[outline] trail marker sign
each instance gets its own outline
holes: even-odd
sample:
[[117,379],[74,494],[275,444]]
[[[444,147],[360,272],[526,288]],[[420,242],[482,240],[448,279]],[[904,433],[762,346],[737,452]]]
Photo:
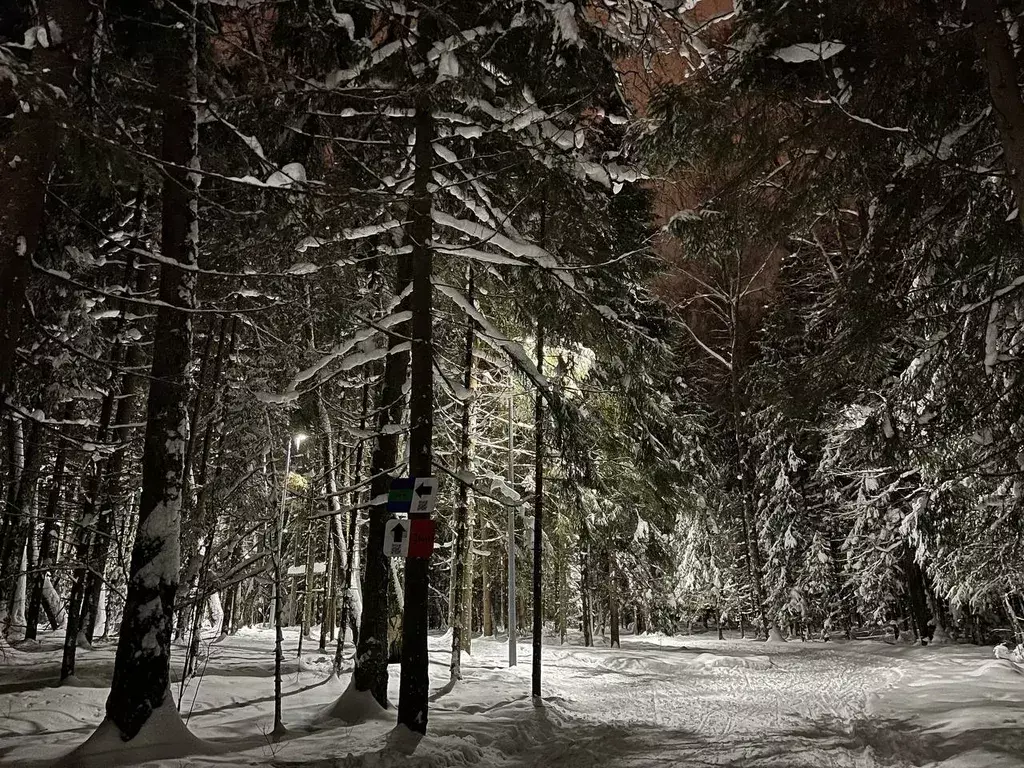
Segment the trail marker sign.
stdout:
[[388,493],[387,509],[388,513],[403,513],[419,516],[429,516],[433,511],[437,496],[437,477],[405,477],[393,479]]
[[408,543],[406,556],[410,558],[430,558],[434,547],[435,529],[435,522],[430,519],[410,519],[411,527]]
[[392,557],[403,557],[407,556],[409,545],[409,532],[410,520],[405,520],[393,519],[386,522],[384,550],[385,555]]
[[435,524],[433,520],[412,518],[414,519],[394,519],[387,522],[385,532],[384,554],[391,557],[429,558],[433,551],[435,532]]

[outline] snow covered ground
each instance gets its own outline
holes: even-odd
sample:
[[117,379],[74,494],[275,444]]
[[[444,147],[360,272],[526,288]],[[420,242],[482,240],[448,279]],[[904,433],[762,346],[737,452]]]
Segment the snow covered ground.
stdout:
[[[991,649],[968,646],[911,647],[870,640],[836,643],[765,643],[700,635],[623,637],[622,649],[548,645],[545,654],[545,698],[538,707],[529,699],[530,647],[521,643],[518,668],[506,668],[504,641],[476,639],[463,664],[465,680],[449,693],[441,691],[447,678],[447,636],[431,638],[432,709],[428,735],[410,758],[386,746],[393,712],[357,726],[323,718],[347,683],[329,677],[330,655],[311,651],[296,659],[297,633],[288,633],[284,714],[290,737],[274,745],[268,740],[273,711],[273,642],[270,630],[248,630],[209,647],[202,683],[186,686],[181,709],[192,732],[213,746],[214,754],[150,763],[164,768],[246,766],[338,768],[484,766],[558,766],[810,768],[892,766],[941,766],[945,768],[1024,768],[1024,671],[1010,661],[994,659]],[[60,636],[48,635],[32,650],[8,650],[0,665],[0,766],[48,766],[90,735],[101,720],[113,659],[113,646],[81,652],[75,684],[57,687]],[[398,666],[392,667],[392,698],[397,698]]]

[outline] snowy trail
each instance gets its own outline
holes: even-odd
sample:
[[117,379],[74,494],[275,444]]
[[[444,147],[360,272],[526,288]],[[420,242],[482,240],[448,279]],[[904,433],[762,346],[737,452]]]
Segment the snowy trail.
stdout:
[[[562,699],[583,723],[594,726],[594,734],[587,744],[577,744],[578,758],[558,763],[564,765],[652,766],[661,765],[723,766],[871,766],[880,745],[858,738],[859,723],[865,719],[869,693],[890,685],[902,676],[889,659],[838,652],[815,646],[796,647],[730,642],[661,647],[640,642],[627,643],[625,649],[588,649],[585,653],[552,649],[547,667],[555,700]],[[885,765],[907,765],[895,755],[886,755]],[[538,760],[524,765],[545,765],[545,755]]]
[[[211,646],[202,684],[185,686],[182,709],[194,734],[218,745],[221,754],[148,763],[159,768],[258,766],[283,768],[453,768],[457,766],[667,768],[1024,768],[1024,671],[1011,662],[993,660],[990,649],[964,646],[930,649],[875,642],[768,644],[736,639],[720,641],[701,636],[623,638],[622,649],[545,645],[543,705],[530,700],[530,645],[519,644],[520,666],[506,668],[506,644],[499,638],[473,641],[473,654],[463,657],[465,680],[446,693],[449,638],[437,635],[430,639],[432,701],[428,736],[410,758],[384,746],[394,722],[392,713],[354,727],[321,716],[344,689],[344,682],[328,677],[331,655],[310,651],[295,658],[296,633],[287,632],[283,711],[292,736],[276,746],[266,740],[273,714],[272,632],[248,630]],[[87,738],[101,718],[112,666],[113,646],[82,652],[76,685],[52,687],[59,670],[59,637],[49,637],[33,652],[15,651],[0,661],[0,767],[41,768]],[[391,667],[391,698],[397,701],[398,667]]]

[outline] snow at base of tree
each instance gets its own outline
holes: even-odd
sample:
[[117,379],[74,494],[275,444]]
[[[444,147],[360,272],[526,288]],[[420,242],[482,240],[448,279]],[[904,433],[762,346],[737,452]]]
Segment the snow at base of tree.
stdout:
[[772,626],[769,632],[767,642],[772,643],[784,643],[788,641],[782,636],[780,629],[776,626]]
[[370,691],[358,691],[355,687],[354,678],[352,678],[344,692],[336,702],[322,712],[321,720],[336,719],[349,724],[363,723],[375,719],[391,719],[393,715],[383,708],[374,698]]
[[58,761],[53,768],[114,768],[114,766],[131,765],[154,760],[174,760],[196,755],[214,755],[221,751],[215,745],[205,742],[194,735],[187,729],[175,707],[172,696],[169,691],[162,705],[154,710],[137,736],[129,741],[124,741],[118,728],[111,720],[105,719],[91,736],[83,743]]

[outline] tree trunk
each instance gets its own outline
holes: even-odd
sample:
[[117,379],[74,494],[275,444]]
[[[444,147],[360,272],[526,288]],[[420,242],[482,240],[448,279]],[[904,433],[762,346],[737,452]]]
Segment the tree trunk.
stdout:
[[[584,637],[584,644],[587,648],[593,645],[592,612],[590,589],[590,535],[589,528],[582,505],[582,499],[577,497],[578,510],[581,517],[581,529],[579,543],[580,586],[582,615],[581,627]],[[639,608],[635,613],[638,628],[640,624],[640,619]]]
[[[421,83],[416,102],[413,152],[415,163],[409,231],[412,249],[411,335],[412,339],[410,400],[409,469],[412,477],[432,477],[433,392],[432,303],[432,241],[431,194],[434,129],[431,98],[425,83]],[[427,641],[429,588],[429,560],[425,558],[406,559],[400,689],[398,724],[422,734],[426,734],[429,690]],[[421,9],[417,47],[420,58],[425,62],[436,21],[429,10]]]
[[97,529],[90,559],[92,569],[85,575],[83,614],[80,626],[90,644],[94,638],[96,621],[100,609],[100,600],[109,548],[116,512],[125,510],[126,505],[121,493],[124,486],[124,470],[132,429],[129,425],[134,421],[136,399],[141,378],[130,371],[142,361],[138,347],[132,346],[127,350],[124,361],[125,372],[120,389],[114,421],[113,439],[118,446],[105,462]]
[[[470,485],[463,480],[458,486],[454,525],[454,546],[452,568],[452,586],[450,602],[452,635],[450,667],[450,680],[461,680],[461,652],[468,642],[466,587],[468,581],[470,594],[472,589],[472,577],[468,562],[471,548],[469,519]],[[459,454],[459,471],[464,477],[471,474],[473,463],[473,406],[475,325],[471,318],[467,318],[463,355],[463,394]],[[472,263],[466,269],[467,299],[472,306],[474,300],[474,276]]]
[[25,440],[23,419],[9,418],[6,422],[8,477],[3,504],[2,521],[0,525],[0,576],[0,633],[6,628],[6,611],[7,595],[13,587],[7,582],[14,571],[13,567],[15,530],[22,520],[17,513],[17,499],[25,467]]
[[47,46],[37,45],[31,52],[31,67],[41,83],[23,98],[28,107],[14,110],[10,136],[0,147],[0,402],[10,390],[22,328],[26,293],[42,227],[47,183],[57,160],[60,142],[60,124],[65,118],[61,113],[71,106],[61,104],[73,90],[75,65],[87,39],[88,3],[83,0],[53,0],[33,6],[44,10],[33,22],[49,32]]
[[[323,436],[322,457],[324,468],[324,478],[328,508],[333,513],[329,521],[334,551],[338,557],[338,569],[341,576],[342,601],[338,641],[335,654],[335,673],[340,675],[346,630],[351,620],[354,640],[358,642],[358,630],[360,614],[362,609],[362,597],[358,584],[352,585],[353,560],[355,556],[354,541],[355,526],[358,519],[357,505],[359,492],[352,492],[352,509],[347,513],[348,531],[342,515],[342,500],[338,489],[333,429],[322,395],[318,394],[317,405],[319,422]],[[362,444],[357,448],[353,471],[350,478],[352,487],[357,486],[357,478],[362,462]],[[362,395],[362,415],[359,430],[365,430],[368,402],[368,385],[364,383]]]
[[3,616],[10,620],[17,618],[18,625],[24,625],[24,606],[19,617],[13,614],[17,594],[22,581],[26,576],[23,562],[29,537],[32,533],[32,511],[34,507],[38,475],[42,464],[44,452],[40,444],[43,434],[39,421],[32,421],[29,433],[26,439],[19,424],[17,428],[22,441],[22,467],[15,469],[18,475],[13,496],[13,502],[6,513],[11,523],[5,527],[5,538],[0,543],[2,554],[0,562],[0,632],[5,631]]
[[[1003,147],[1003,156],[1007,169],[1009,182],[1018,208],[1024,205],[1024,104],[1019,87],[1020,75],[1012,41],[997,0],[967,0],[965,7],[967,18],[971,23],[982,66],[987,76],[989,95],[994,108],[993,113]],[[1024,227],[1024,213],[1018,215],[1018,220]]]
[[621,647],[620,638],[619,615],[619,603],[616,566],[615,562],[614,553],[608,552],[609,578],[609,620],[611,637],[610,644],[613,647]]
[[926,644],[931,637],[930,616],[924,582],[925,576],[922,570],[914,558],[914,554],[910,546],[904,544],[904,574],[911,617],[916,628],[916,632],[922,644]]
[[[44,604],[44,585],[53,561],[54,539],[58,532],[57,519],[59,500],[64,481],[67,455],[67,443],[63,440],[59,440],[43,517],[41,539],[26,618],[26,639],[35,640],[37,636],[37,627],[41,609]],[[73,405],[69,402],[63,411],[62,420],[67,421],[73,417]],[[58,624],[54,615],[50,619],[53,629],[58,629]]]
[[[367,536],[366,557],[362,587],[363,601],[353,678],[357,691],[370,691],[380,706],[387,707],[388,670],[388,637],[390,565],[384,551],[384,530],[389,517],[385,503],[378,503],[370,510]],[[370,499],[386,498],[390,486],[392,469],[398,464],[398,434],[390,428],[401,423],[403,412],[403,390],[409,366],[409,352],[395,350],[404,344],[409,333],[408,322],[399,324],[389,339],[389,353],[386,358],[383,379],[378,396],[377,412],[378,416],[376,444],[371,458],[370,477]],[[399,259],[395,291],[396,296],[405,291],[411,277],[411,264],[406,256]],[[407,309],[407,302],[403,301],[400,309]]]
[[[534,510],[533,533],[532,605],[532,696],[538,699],[541,695],[543,628],[543,596],[542,592],[543,564],[544,462],[544,434],[545,418],[542,392],[538,389],[535,394],[534,415],[535,448],[534,465]],[[544,326],[542,320],[537,320],[536,361],[538,373],[543,374],[544,354]],[[542,242],[545,223],[544,210],[542,207],[541,234]]]
[[308,519],[306,531],[306,542],[307,556],[306,560],[304,584],[305,591],[300,630],[299,655],[301,655],[302,638],[311,637],[311,626],[313,611],[314,566],[315,562],[315,539],[312,521]]
[[[89,561],[89,553],[92,546],[97,520],[97,507],[101,492],[103,473],[103,460],[95,463],[86,484],[85,500],[81,517],[75,535],[72,578],[67,610],[68,618],[64,642],[61,675],[62,681],[75,674],[78,641],[81,631],[88,572],[86,568]],[[97,444],[106,442],[113,411],[114,393],[112,388],[103,401],[95,435]],[[119,362],[119,352],[116,348],[111,357],[115,362]]]
[[[235,601],[240,585],[232,585],[228,587],[222,600],[222,608],[223,612],[220,631],[221,636],[226,636],[233,633],[233,628],[235,620]],[[230,562],[238,562],[236,558]]]
[[[474,513],[470,515],[467,536],[467,549],[465,565],[464,587],[462,591],[464,626],[464,630],[462,638],[462,650],[467,653],[471,653],[472,647],[473,623],[474,582],[475,578],[475,557],[473,549],[473,543],[476,529],[478,525],[478,512],[474,508]],[[476,432],[475,418],[471,430]]]
[[326,522],[326,537],[324,541],[325,563],[323,596],[321,610],[320,634],[318,647],[321,652],[326,651],[326,645],[328,641],[328,631],[330,627],[333,631],[333,620],[331,605],[336,597],[336,582],[335,573],[337,569],[334,558],[334,550],[332,534],[333,520],[329,518]]
[[[180,561],[179,541],[188,401],[187,371],[191,358],[191,316],[187,310],[194,306],[198,247],[197,195],[198,175],[188,171],[198,164],[195,8],[195,3],[186,3],[187,21],[172,17],[157,57],[163,94],[163,175],[161,238],[162,266],[154,338],[155,355],[152,364],[142,465],[142,493],[123,618],[106,713],[126,741],[136,737],[154,709],[160,707],[168,697],[174,602],[178,584]],[[189,268],[174,266],[175,261]]]
[[481,556],[480,563],[482,602],[482,614],[481,618],[482,624],[482,632],[484,637],[492,637],[495,635],[491,586],[491,577],[489,571],[490,555]]
[[[191,418],[192,433],[186,450],[183,498],[187,508],[192,502],[191,477],[195,477],[196,492],[192,510],[183,520],[183,540],[186,544],[186,559],[180,580],[189,586],[185,610],[180,613],[177,635],[181,634],[191,611],[200,610],[205,601],[201,587],[205,585],[205,575],[210,553],[201,551],[199,543],[205,539],[212,541],[209,536],[217,529],[218,512],[210,513],[211,485],[208,481],[211,451],[216,437],[218,457],[223,449],[224,416],[221,408],[223,377],[233,352],[236,339],[235,319],[230,320],[232,332],[228,333],[228,318],[223,318],[220,324],[216,352],[213,356],[212,372],[207,376],[213,334],[209,333]],[[200,432],[203,437],[196,459],[196,445]],[[204,415],[208,415],[205,428],[200,431],[200,424]],[[218,463],[215,478],[223,471],[223,463]],[[207,390],[210,395],[207,407]]]

